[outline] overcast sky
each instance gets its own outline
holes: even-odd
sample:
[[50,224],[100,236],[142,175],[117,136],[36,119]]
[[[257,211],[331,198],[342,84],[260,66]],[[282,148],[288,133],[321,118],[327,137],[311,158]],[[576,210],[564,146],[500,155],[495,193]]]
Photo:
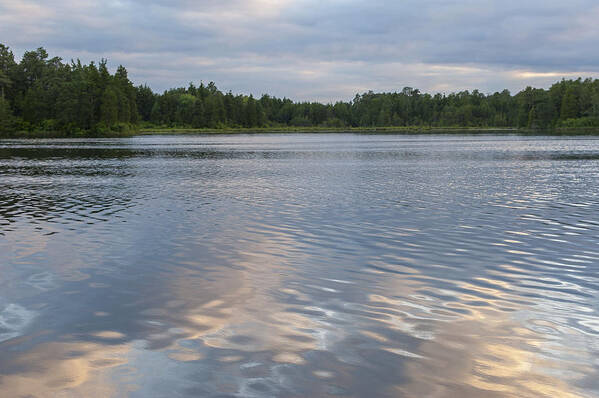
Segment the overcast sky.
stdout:
[[355,93],[366,91],[397,91],[408,85],[429,92],[446,92],[478,88],[487,93],[507,88],[515,92],[529,85],[546,87],[563,77],[599,77],[599,2],[594,0],[303,0],[82,0],[0,0],[0,42],[11,47],[19,59],[23,51],[43,46],[53,55],[67,59],[78,58],[86,62],[108,57],[111,68],[124,64],[135,84],[146,83],[158,91],[199,81],[214,81],[221,90],[258,95],[268,93],[300,100],[334,101],[351,99]]

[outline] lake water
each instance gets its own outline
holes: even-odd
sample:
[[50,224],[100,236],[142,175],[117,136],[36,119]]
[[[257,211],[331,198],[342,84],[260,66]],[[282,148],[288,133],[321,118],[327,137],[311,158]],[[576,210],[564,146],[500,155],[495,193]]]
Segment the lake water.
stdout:
[[517,397],[599,397],[599,139],[501,136],[411,136],[334,134],[278,135],[149,136],[126,139],[0,141],[0,396],[7,397]]

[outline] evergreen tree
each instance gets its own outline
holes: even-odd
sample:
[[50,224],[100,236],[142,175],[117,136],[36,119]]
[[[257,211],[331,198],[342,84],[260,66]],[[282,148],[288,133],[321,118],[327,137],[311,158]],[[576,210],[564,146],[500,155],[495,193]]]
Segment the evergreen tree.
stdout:
[[202,128],[207,126],[205,118],[205,113],[203,101],[198,97],[194,104],[191,120],[191,124],[193,128]]
[[258,113],[257,109],[256,102],[251,94],[247,99],[244,109],[244,127],[250,128],[252,127],[256,127],[258,123]]
[[146,85],[136,87],[136,102],[139,114],[141,119],[147,121],[151,120],[151,115],[152,109],[154,105],[155,100],[155,96],[151,89]]
[[5,72],[1,69],[0,70],[0,98],[5,99],[5,89],[7,89],[12,83]]
[[112,127],[117,123],[119,115],[119,103],[117,91],[111,86],[108,86],[105,90],[101,100],[100,115],[100,121],[107,127]]
[[578,105],[577,98],[575,92],[573,88],[568,88],[565,93],[562,100],[561,109],[561,119],[564,120],[578,117]]
[[599,118],[599,90],[597,90],[597,91],[593,93],[592,98],[591,113],[590,113],[592,117]]
[[0,133],[6,134],[14,131],[15,125],[15,120],[11,109],[7,100],[0,97]]

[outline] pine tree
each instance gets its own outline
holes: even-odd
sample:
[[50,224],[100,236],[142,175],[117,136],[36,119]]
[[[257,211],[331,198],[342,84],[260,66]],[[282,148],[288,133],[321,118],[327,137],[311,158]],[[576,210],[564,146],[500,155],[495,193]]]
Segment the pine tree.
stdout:
[[119,103],[118,96],[116,90],[112,86],[108,86],[104,92],[101,102],[100,113],[100,121],[107,127],[112,127],[117,123],[119,115]]
[[249,128],[257,126],[258,120],[258,116],[257,112],[256,101],[251,94],[247,99],[244,110],[244,126]]
[[578,101],[575,92],[572,88],[568,88],[566,91],[562,100],[561,109],[561,119],[564,120],[578,117]]
[[8,133],[14,130],[14,123],[15,122],[13,114],[8,102],[6,99],[0,97],[0,134],[4,133]]
[[0,71],[0,98],[5,99],[5,89],[9,87],[12,83],[11,81],[6,74],[1,68]]

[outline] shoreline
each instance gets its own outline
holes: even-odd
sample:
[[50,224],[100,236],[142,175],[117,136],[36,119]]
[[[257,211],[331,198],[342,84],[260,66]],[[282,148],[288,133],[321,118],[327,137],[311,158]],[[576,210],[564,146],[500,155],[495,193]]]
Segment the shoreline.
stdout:
[[337,134],[347,133],[362,134],[429,135],[478,135],[489,134],[512,135],[547,136],[599,136],[599,128],[565,128],[543,129],[527,129],[508,127],[401,127],[347,127],[341,128],[319,127],[278,127],[256,128],[233,128],[213,129],[203,128],[199,129],[187,128],[142,128],[133,136],[156,135],[198,135],[243,134],[247,135],[258,134]]
[[45,131],[31,132],[17,132],[4,137],[0,136],[0,140],[9,139],[38,139],[93,138],[128,138],[140,136],[159,135],[218,135],[225,134],[232,135],[237,134],[242,135],[265,134],[340,134],[344,133],[367,134],[414,135],[486,135],[490,134],[507,135],[538,136],[599,136],[599,128],[565,128],[543,129],[527,129],[504,127],[486,127],[482,128],[472,127],[347,127],[343,128],[319,127],[276,127],[254,128],[228,128],[216,129],[202,128],[198,129],[190,128],[140,128],[139,130],[125,133],[101,134],[86,134],[70,135],[60,132]]
[[[311,133],[320,134],[343,133],[362,133],[385,134],[449,134],[493,132],[498,132],[508,133],[517,131],[519,129],[509,128],[462,128],[450,127],[446,128],[434,127],[326,127],[267,127],[265,128],[231,128],[215,129],[203,128],[199,129],[187,128],[154,128],[142,129],[135,135],[157,135],[180,134],[284,134],[288,133],[307,134]],[[599,128],[597,133],[599,136]]]

